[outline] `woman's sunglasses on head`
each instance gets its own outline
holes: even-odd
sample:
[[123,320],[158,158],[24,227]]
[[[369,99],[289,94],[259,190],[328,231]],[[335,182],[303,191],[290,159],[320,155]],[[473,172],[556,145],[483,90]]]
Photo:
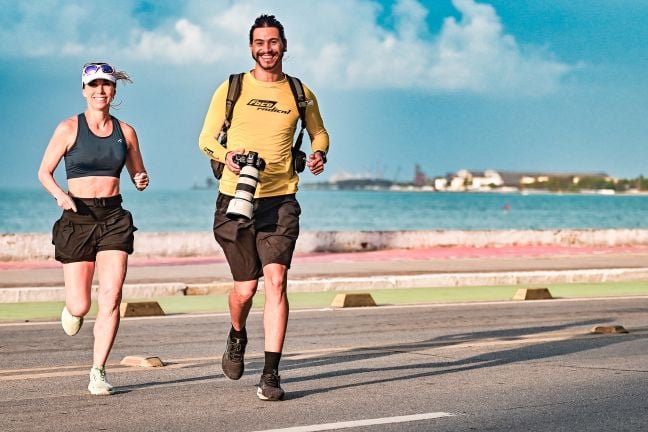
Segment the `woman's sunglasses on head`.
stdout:
[[104,72],[102,73],[113,75],[115,72],[114,68],[110,65],[106,63],[89,63],[84,65],[83,70],[83,75],[87,76],[95,74],[99,72]]

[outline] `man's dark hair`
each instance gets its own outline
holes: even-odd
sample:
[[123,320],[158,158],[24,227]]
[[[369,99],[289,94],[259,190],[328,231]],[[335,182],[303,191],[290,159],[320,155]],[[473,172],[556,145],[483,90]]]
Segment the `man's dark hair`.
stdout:
[[255,21],[250,30],[249,36],[250,44],[252,44],[253,40],[253,33],[255,29],[263,27],[273,27],[278,29],[281,40],[284,46],[288,45],[287,44],[283,25],[276,19],[274,15],[263,14],[255,19]]

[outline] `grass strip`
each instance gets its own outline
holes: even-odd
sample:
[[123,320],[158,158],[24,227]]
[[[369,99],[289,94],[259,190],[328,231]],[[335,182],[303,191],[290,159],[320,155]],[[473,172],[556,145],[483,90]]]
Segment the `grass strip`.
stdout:
[[[548,288],[554,298],[579,298],[617,296],[639,296],[648,295],[648,281],[616,282],[511,286],[443,287],[389,289],[361,291],[370,293],[378,305],[392,305],[484,301],[503,301],[510,300],[518,288]],[[144,299],[127,299],[123,301],[157,301],[166,314],[199,313],[204,312],[216,313],[228,311],[227,295],[210,295],[208,296],[172,296]],[[59,319],[64,302],[0,303],[0,321],[30,321]],[[343,291],[328,292],[288,293],[291,309],[322,308],[329,307],[335,296]],[[264,297],[262,292],[255,295],[253,310],[263,309]],[[96,316],[97,306],[94,300],[88,317]]]

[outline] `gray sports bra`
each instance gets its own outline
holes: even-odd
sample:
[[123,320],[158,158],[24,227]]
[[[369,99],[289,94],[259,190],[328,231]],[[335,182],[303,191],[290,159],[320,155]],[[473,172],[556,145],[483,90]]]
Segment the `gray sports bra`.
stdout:
[[98,137],[89,129],[84,113],[78,115],[78,128],[76,140],[72,147],[64,156],[67,179],[91,176],[107,176],[119,178],[126,160],[126,142],[118,120],[111,116],[113,127],[111,135],[107,137]]

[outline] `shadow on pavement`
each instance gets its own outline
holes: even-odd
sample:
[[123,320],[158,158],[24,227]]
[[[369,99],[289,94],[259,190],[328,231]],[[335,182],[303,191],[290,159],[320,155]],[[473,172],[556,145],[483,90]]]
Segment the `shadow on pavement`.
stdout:
[[[398,366],[344,368],[345,363],[382,358],[405,353],[411,353],[468,342],[484,342],[495,339],[506,341],[523,340],[524,336],[539,334],[587,325],[600,324],[606,320],[590,320],[564,325],[509,329],[493,331],[455,334],[420,342],[352,349],[348,351],[316,359],[296,360],[285,359],[284,370],[305,367],[338,365],[338,370],[298,378],[286,379],[284,383],[311,381],[318,382],[323,379],[357,375],[399,371],[410,372],[407,376],[373,379],[332,386],[321,386],[313,389],[286,393],[289,399],[296,399],[316,394],[329,392],[341,389],[422,378],[511,364],[547,359],[606,347],[632,339],[646,339],[648,335],[642,334],[591,335],[583,334],[563,340],[538,343],[529,342],[520,347],[490,352],[458,360],[444,361],[430,361],[403,364]],[[432,356],[428,353],[420,353],[421,356]]]

